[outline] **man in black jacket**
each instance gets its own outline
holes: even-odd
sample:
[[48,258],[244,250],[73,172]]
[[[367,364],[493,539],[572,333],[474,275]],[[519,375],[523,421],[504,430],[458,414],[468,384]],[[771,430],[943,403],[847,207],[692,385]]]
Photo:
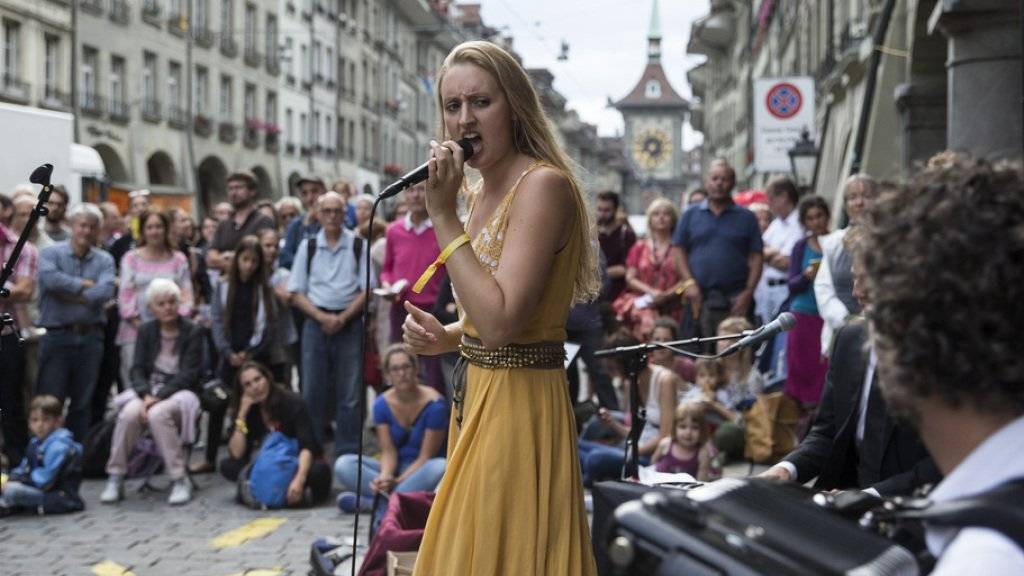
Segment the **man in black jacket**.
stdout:
[[[837,334],[818,414],[811,430],[795,450],[760,476],[804,483],[816,477],[815,488],[823,490],[856,488],[870,490],[881,496],[910,494],[918,486],[938,482],[942,477],[913,428],[897,423],[891,416],[878,386],[875,353],[867,348],[868,332],[865,322],[855,321],[843,327]],[[864,286],[863,269],[855,263],[854,294],[864,308],[868,299]]]

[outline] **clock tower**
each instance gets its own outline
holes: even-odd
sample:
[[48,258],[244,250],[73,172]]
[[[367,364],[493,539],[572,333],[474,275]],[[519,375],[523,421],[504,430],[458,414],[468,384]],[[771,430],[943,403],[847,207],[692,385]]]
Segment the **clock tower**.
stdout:
[[625,127],[623,142],[623,153],[632,169],[625,179],[623,189],[623,200],[629,213],[643,213],[650,201],[659,196],[666,196],[675,202],[687,185],[683,175],[682,126],[689,109],[688,103],[670,85],[661,63],[661,39],[658,4],[657,0],[653,0],[652,12],[648,37],[648,62],[638,82],[629,94],[613,104],[623,115]]

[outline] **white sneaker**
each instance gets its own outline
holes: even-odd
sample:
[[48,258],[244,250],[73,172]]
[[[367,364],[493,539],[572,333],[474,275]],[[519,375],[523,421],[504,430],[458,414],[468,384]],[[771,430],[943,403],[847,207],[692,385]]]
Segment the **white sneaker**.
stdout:
[[122,476],[113,474],[108,477],[106,485],[100,496],[100,502],[106,504],[116,503],[124,498],[124,484]]
[[190,502],[192,495],[192,487],[190,482],[187,478],[183,478],[174,481],[172,485],[171,492],[167,502],[171,505],[182,505]]

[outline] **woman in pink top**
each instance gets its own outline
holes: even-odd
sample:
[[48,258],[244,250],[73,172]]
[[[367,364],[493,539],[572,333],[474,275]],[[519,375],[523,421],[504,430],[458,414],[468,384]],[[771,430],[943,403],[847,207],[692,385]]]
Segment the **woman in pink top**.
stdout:
[[137,247],[125,255],[121,263],[118,304],[121,319],[116,342],[120,348],[121,365],[120,370],[122,382],[130,383],[129,373],[133,361],[137,329],[140,323],[154,318],[144,301],[146,289],[154,278],[166,278],[175,282],[181,290],[179,314],[185,317],[190,316],[194,300],[188,262],[184,254],[173,249],[170,239],[170,221],[165,213],[147,210],[140,216],[141,232]]

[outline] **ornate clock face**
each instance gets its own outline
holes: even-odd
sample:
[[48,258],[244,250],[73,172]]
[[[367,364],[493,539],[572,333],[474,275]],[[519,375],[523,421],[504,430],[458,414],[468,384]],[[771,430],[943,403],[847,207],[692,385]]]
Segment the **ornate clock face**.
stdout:
[[649,170],[656,169],[670,159],[672,154],[672,144],[668,134],[659,129],[646,129],[639,132],[634,139],[633,156],[638,165]]

